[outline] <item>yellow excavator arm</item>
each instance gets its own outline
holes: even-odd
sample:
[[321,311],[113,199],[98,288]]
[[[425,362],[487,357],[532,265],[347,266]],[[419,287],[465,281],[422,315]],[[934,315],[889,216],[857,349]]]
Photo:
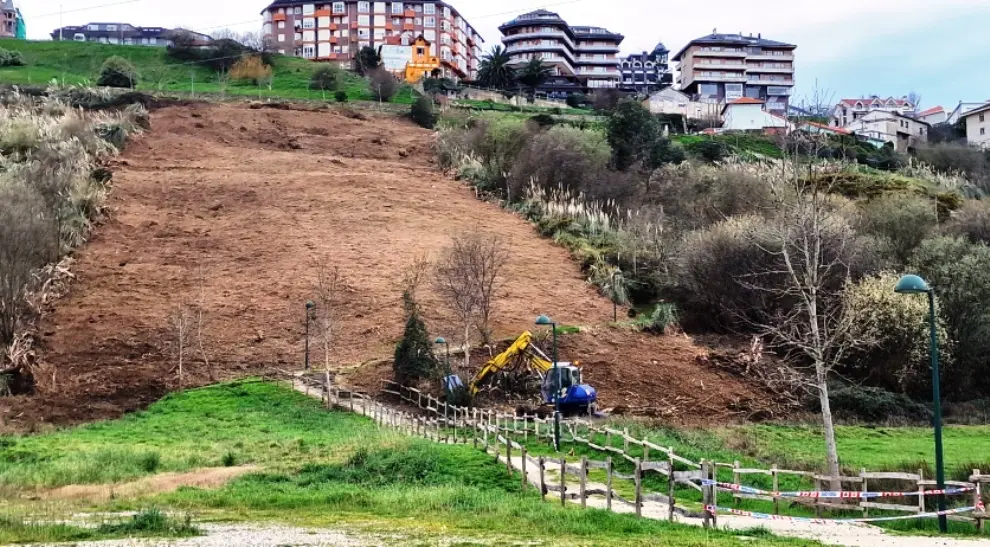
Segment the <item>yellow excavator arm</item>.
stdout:
[[532,334],[528,331],[523,333],[503,352],[491,359],[475,376],[470,383],[469,388],[472,395],[478,394],[479,386],[487,377],[500,371],[506,367],[516,362],[516,358],[523,358],[526,364],[542,376],[554,367],[550,359],[532,343]]

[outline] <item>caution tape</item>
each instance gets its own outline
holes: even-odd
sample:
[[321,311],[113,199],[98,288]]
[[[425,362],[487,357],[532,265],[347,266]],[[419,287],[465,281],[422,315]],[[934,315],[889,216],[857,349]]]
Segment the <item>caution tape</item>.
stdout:
[[744,516],[764,520],[788,521],[818,524],[849,523],[866,523],[892,521],[926,518],[934,518],[939,516],[959,514],[974,511],[977,507],[966,507],[942,511],[897,516],[847,519],[825,519],[819,518],[786,516],[746,511],[728,508],[719,508],[708,504],[706,511],[711,514],[720,512],[737,516]]
[[[812,498],[845,499],[864,499],[898,497],[908,497],[921,495],[922,491],[895,492],[881,491],[874,492],[852,491],[798,491],[784,492],[764,490],[732,483],[726,483],[705,479],[701,481],[701,486],[715,486],[723,490],[755,495],[761,495],[777,497]],[[958,487],[954,488],[925,490],[923,495],[944,495],[948,496],[961,494],[974,491],[976,487]]]

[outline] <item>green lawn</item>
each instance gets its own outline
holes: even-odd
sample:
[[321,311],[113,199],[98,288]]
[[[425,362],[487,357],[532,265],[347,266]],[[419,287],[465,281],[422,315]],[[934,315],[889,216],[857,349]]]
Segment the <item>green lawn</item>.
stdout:
[[[19,520],[8,520],[1,541],[25,541],[41,539],[88,539],[85,529],[22,524],[36,518],[52,518],[50,506],[35,506],[42,516],[31,515],[32,504],[23,498],[21,489],[81,482],[121,481],[161,471],[250,462],[261,464],[263,471],[244,476],[215,491],[184,487],[172,493],[134,499],[116,499],[106,504],[71,510],[137,510],[152,507],[219,520],[270,520],[310,526],[335,526],[366,532],[388,532],[431,541],[447,536],[483,538],[485,543],[525,542],[540,545],[654,545],[658,536],[671,546],[732,546],[753,544],[746,533],[707,532],[702,529],[570,506],[566,508],[541,500],[533,489],[522,490],[519,475],[511,476],[489,456],[469,446],[448,446],[402,436],[354,414],[322,410],[319,402],[285,388],[266,383],[244,381],[172,394],[146,410],[121,419],[37,436],[1,437],[4,449],[0,455],[0,504],[17,503]],[[810,545],[814,543],[765,536],[756,530],[761,545]],[[125,521],[97,533],[120,534]]]
[[[22,52],[27,66],[0,68],[0,83],[44,85],[53,80],[72,85],[92,83],[105,59],[116,54],[133,62],[139,73],[138,89],[150,91],[221,94],[274,98],[318,100],[334,100],[333,94],[309,90],[309,79],[317,64],[300,58],[280,56],[274,58],[272,90],[247,83],[232,82],[224,89],[216,73],[195,63],[181,63],[168,58],[165,48],[141,46],[114,45],[84,42],[31,41],[0,39],[0,47]],[[374,100],[367,80],[347,71],[342,88],[347,94],[349,100]],[[393,102],[410,105],[416,98],[411,86],[404,86]]]
[[707,140],[713,140],[721,143],[728,147],[731,151],[744,157],[756,155],[760,157],[781,158],[784,154],[772,138],[760,135],[729,134],[712,136],[698,135],[673,135],[671,139],[682,144],[688,152],[692,152],[695,147]]

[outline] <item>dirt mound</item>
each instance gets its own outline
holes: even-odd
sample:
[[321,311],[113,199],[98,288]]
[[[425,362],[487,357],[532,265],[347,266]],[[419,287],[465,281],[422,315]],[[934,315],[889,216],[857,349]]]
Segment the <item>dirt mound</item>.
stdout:
[[[471,190],[441,177],[431,163],[432,133],[397,118],[326,111],[306,111],[200,104],[161,108],[152,113],[152,131],[131,144],[117,166],[111,200],[112,216],[77,255],[76,281],[43,326],[39,358],[53,374],[38,378],[37,396],[0,399],[0,418],[11,428],[26,429],[38,422],[66,423],[111,417],[146,405],[176,386],[169,314],[181,303],[202,300],[208,312],[206,335],[217,378],[242,376],[270,368],[299,369],[304,347],[304,302],[311,298],[315,264],[323,260],[339,266],[348,284],[337,351],[330,357],[334,367],[389,357],[401,332],[400,286],[404,272],[418,256],[436,256],[452,236],[480,226],[498,234],[510,244],[511,258],[504,271],[508,280],[497,308],[496,334],[509,337],[531,327],[536,315],[549,312],[562,324],[597,325],[611,318],[611,305],[593,291],[565,250],[538,236],[529,224],[491,204],[479,202]],[[698,369],[695,348],[688,342],[598,329],[590,334],[565,339],[565,352],[580,341],[588,348],[574,348],[574,360],[586,353],[589,381],[598,382],[605,402],[625,400],[630,391],[640,394],[637,400],[660,409],[680,405],[677,394],[730,413],[728,388],[718,396],[708,396],[719,374]],[[452,336],[460,331],[428,287],[420,291],[425,316],[433,334]],[[186,361],[190,385],[210,381],[198,355]],[[723,379],[722,384],[739,390],[741,401],[757,397],[742,384]],[[323,354],[314,350],[313,361],[322,364]]]

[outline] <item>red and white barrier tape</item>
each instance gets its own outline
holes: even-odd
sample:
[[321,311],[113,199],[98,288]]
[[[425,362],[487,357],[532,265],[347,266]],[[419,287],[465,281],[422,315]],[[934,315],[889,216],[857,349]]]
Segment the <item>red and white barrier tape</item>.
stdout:
[[[874,492],[852,491],[798,491],[784,492],[763,490],[732,483],[727,483],[708,480],[701,480],[701,486],[715,486],[722,490],[757,495],[763,495],[777,497],[846,499],[880,498],[891,497],[908,497],[921,495],[922,491],[894,492],[882,491]],[[973,491],[976,487],[959,487],[955,488],[925,490],[924,495],[956,495]]]
[[966,507],[942,511],[898,516],[846,519],[827,519],[776,515],[725,508],[719,508],[708,504],[706,511],[711,514],[719,512],[739,516],[744,516],[764,520],[770,520],[800,522],[819,524],[848,523],[867,523],[925,518],[932,518],[944,515],[951,515],[975,511],[977,507]]

